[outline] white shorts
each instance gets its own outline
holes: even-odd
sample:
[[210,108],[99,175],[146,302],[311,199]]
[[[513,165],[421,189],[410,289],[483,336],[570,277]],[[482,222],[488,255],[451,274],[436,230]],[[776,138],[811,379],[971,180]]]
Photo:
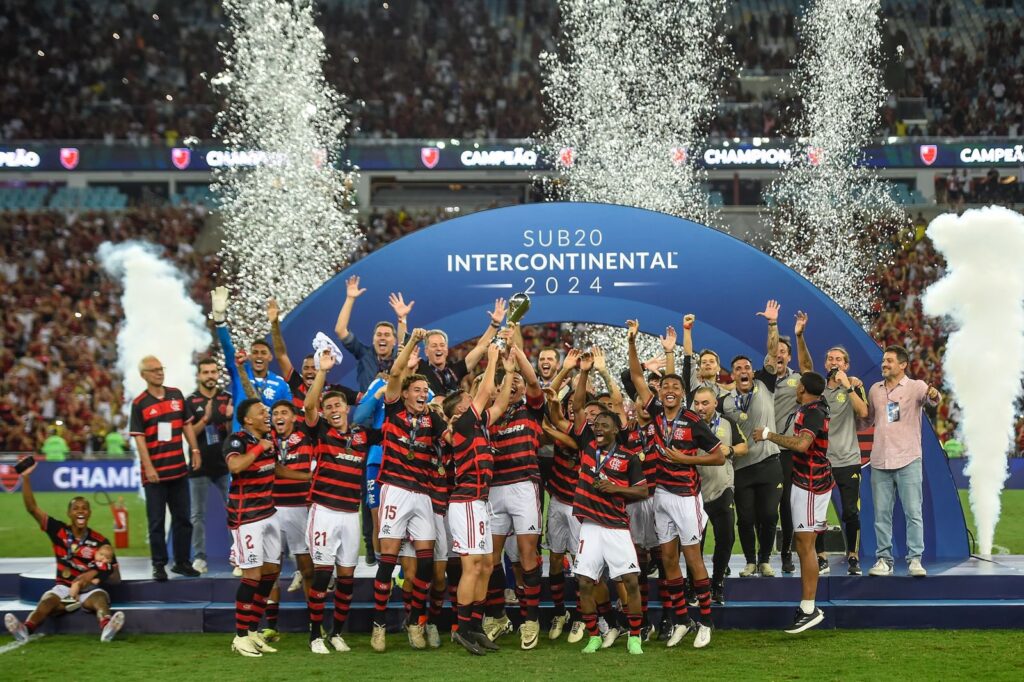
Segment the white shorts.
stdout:
[[551,495],[547,510],[547,545],[551,553],[575,555],[579,544],[580,520],[573,515],[573,508],[572,504],[566,504],[554,496]]
[[232,544],[230,552],[230,562],[235,566],[241,569],[247,569],[260,567],[265,563],[280,564],[281,550],[281,534],[276,514],[260,521],[244,524],[236,529],[230,530]]
[[827,527],[827,511],[831,492],[816,494],[793,485],[791,489],[790,500],[793,528],[793,532],[825,532]]
[[601,577],[604,569],[607,565],[609,579],[615,579],[627,574],[639,572],[637,556],[629,530],[625,528],[607,528],[587,520],[581,523],[579,543],[574,566],[575,573],[598,581]]
[[[436,538],[434,543],[433,558],[434,562],[443,562],[449,558],[459,556],[452,548],[453,541],[448,522],[447,517],[442,515],[434,514],[434,522]],[[416,554],[412,541],[407,538],[402,543],[399,553],[399,557],[406,557],[415,558]]]
[[[63,600],[70,596],[70,586],[67,585],[57,584],[45,592],[41,597],[40,601],[50,595],[54,595]],[[78,603],[84,606],[86,600],[98,594],[106,595],[108,603],[110,602],[109,594],[102,588],[95,587],[86,591],[80,592],[78,596]]]
[[357,565],[361,540],[361,521],[359,512],[345,512],[331,509],[315,503],[309,508],[304,542],[308,542],[309,552],[314,565],[352,567]]
[[380,538],[419,541],[435,540],[436,534],[433,508],[429,495],[413,492],[385,483],[381,488],[381,501],[379,509]]
[[656,525],[655,502],[654,497],[649,497],[643,500],[631,503],[626,506],[629,519],[631,536],[635,545],[645,549],[650,549],[660,545]]
[[682,546],[699,544],[708,519],[703,507],[702,495],[690,496],[682,496],[671,493],[661,488],[657,488],[654,495],[656,532],[658,541],[663,544],[678,538]]
[[283,542],[287,551],[294,555],[310,553],[307,542],[307,524],[309,508],[303,506],[278,507],[276,515],[281,532]]
[[491,511],[490,525],[492,534],[499,535],[541,534],[541,505],[538,485],[530,480],[516,483],[489,488],[489,500]]
[[493,553],[493,546],[490,522],[490,510],[487,501],[480,499],[466,502],[450,502],[448,512],[448,522],[451,529],[453,541],[452,547],[454,552],[459,555],[485,555]]

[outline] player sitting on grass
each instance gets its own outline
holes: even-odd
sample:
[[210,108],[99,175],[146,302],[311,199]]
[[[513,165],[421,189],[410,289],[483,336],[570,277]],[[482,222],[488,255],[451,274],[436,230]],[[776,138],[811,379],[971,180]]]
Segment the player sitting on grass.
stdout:
[[[91,511],[90,503],[84,497],[75,497],[69,502],[67,512],[70,525],[51,517],[37,506],[29,478],[35,464],[22,473],[22,496],[25,507],[51,539],[56,562],[56,584],[43,594],[36,608],[23,623],[12,613],[5,614],[4,624],[16,641],[23,642],[50,616],[60,616],[79,607],[96,614],[101,630],[101,641],[109,643],[123,626],[125,618],[123,612],[110,613],[110,597],[104,589],[97,587],[81,592],[76,591],[77,607],[68,610],[64,600],[71,596],[74,582],[82,575],[91,572],[90,565],[98,560],[102,550],[111,548],[108,540],[88,527]],[[109,556],[109,571],[100,580],[106,584],[120,583],[119,567],[111,550]]]

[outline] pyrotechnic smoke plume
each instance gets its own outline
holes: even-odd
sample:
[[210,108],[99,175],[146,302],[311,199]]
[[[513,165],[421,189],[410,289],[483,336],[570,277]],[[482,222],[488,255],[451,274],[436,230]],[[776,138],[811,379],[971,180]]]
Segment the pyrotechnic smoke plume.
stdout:
[[773,230],[771,254],[810,280],[854,316],[864,320],[876,293],[865,283],[870,273],[887,257],[882,246],[895,225],[907,222],[906,215],[890,196],[888,184],[880,181],[874,172],[860,165],[863,146],[872,138],[885,94],[878,65],[881,42],[878,0],[812,0],[801,24],[802,55],[798,64],[797,85],[805,105],[800,124],[802,149],[797,161],[768,187],[770,206],[764,217]]
[[105,270],[123,285],[122,305],[124,318],[117,337],[118,351],[118,367],[124,378],[125,399],[129,401],[146,388],[138,370],[138,362],[147,355],[156,355],[165,368],[165,384],[179,388],[187,395],[195,389],[195,354],[206,351],[211,342],[203,311],[189,294],[185,276],[172,264],[160,256],[160,246],[134,241],[117,244],[106,242],[99,247],[98,257]]
[[968,460],[965,472],[970,478],[969,498],[978,533],[978,547],[981,554],[991,555],[995,529],[1000,515],[1000,496],[1007,474],[1007,454],[1013,444],[1014,409],[1024,377],[1024,270],[1021,266],[1021,256],[1024,252],[1024,216],[1006,208],[992,207],[967,211],[960,217],[950,214],[939,216],[929,226],[926,232],[948,263],[946,275],[927,289],[922,302],[926,314],[950,317],[956,328],[949,336],[943,361],[944,375],[962,414],[960,426]]
[[237,343],[244,344],[267,331],[265,308],[268,297],[276,297],[283,311],[288,311],[340,269],[363,239],[352,211],[346,208],[345,173],[335,168],[348,119],[342,114],[343,98],[326,83],[321,66],[326,57],[323,35],[315,25],[311,0],[224,0],[230,40],[220,45],[226,62],[225,70],[210,82],[225,92],[228,106],[218,117],[217,131],[232,150],[258,150],[266,154],[265,162],[255,167],[229,166],[217,171],[215,188],[222,196],[221,208],[225,237],[222,253],[228,278],[235,291],[229,313]]

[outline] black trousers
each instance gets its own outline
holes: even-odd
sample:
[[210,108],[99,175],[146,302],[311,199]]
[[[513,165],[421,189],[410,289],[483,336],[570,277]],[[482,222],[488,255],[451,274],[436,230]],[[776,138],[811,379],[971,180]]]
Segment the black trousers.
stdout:
[[735,470],[735,501],[738,529],[741,546],[747,563],[767,563],[772,551],[779,514],[779,505],[782,494],[782,469],[778,456],[773,456],[756,464]]
[[[707,514],[714,533],[715,545],[713,560],[712,583],[719,583],[724,579],[731,555],[735,537],[734,491],[727,488],[720,496],[709,502],[704,502],[704,509]],[[701,541],[702,551],[707,532]]]
[[[841,510],[840,514],[847,552],[857,552],[859,548],[860,523],[859,510],[861,474],[861,468],[858,463],[850,466],[840,467],[834,467],[832,471],[840,496]],[[824,534],[819,534],[816,541],[816,548],[819,553],[824,552]]]
[[171,517],[171,536],[175,563],[189,563],[192,532],[193,528],[190,519],[190,503],[189,480],[186,476],[171,481],[145,485],[145,492],[151,560],[154,565],[167,565],[168,557],[165,523],[165,510],[169,510]]
[[[782,496],[780,502],[781,542],[780,553],[789,555],[792,551],[792,543],[794,531],[790,501],[792,486],[792,451],[784,450],[780,454],[780,462],[782,469],[783,483]],[[823,542],[821,534],[818,539]]]

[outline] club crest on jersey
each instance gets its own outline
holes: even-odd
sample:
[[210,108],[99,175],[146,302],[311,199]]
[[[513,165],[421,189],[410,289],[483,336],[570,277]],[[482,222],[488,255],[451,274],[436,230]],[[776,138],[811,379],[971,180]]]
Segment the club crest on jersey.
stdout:
[[357,431],[352,434],[352,445],[364,445],[367,441],[367,437],[365,433],[361,431]]
[[845,393],[841,392],[837,394],[836,398],[837,402],[841,403],[845,403],[847,399],[847,397]]
[[230,441],[229,446],[233,448],[238,448],[242,446],[242,441],[236,438],[235,438]]
[[793,378],[791,378],[787,380],[787,386],[791,387],[795,387],[797,383],[797,379]]
[[170,406],[171,410],[176,411],[182,410],[182,406],[180,401],[176,400],[172,400],[171,402],[170,400]]
[[673,440],[690,440],[692,437],[692,429],[688,427],[676,427],[673,432]]
[[614,471],[619,472],[625,471],[627,467],[627,461],[617,456],[613,456],[609,461],[607,465],[608,468]]

